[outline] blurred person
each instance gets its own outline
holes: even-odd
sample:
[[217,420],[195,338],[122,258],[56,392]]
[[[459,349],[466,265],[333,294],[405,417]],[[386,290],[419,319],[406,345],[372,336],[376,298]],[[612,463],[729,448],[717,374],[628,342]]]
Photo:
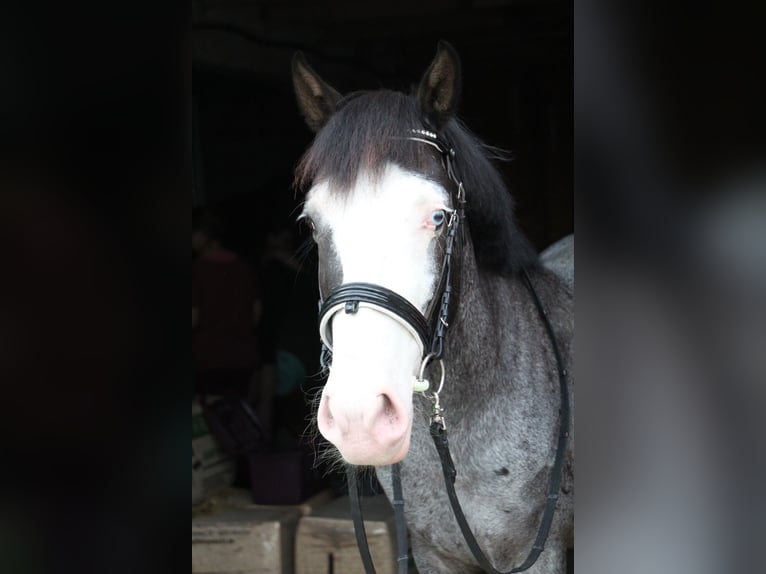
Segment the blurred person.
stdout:
[[261,325],[262,354],[264,363],[273,365],[276,384],[275,391],[275,429],[280,428],[293,436],[299,436],[303,432],[310,410],[304,395],[307,391],[306,385],[319,370],[318,360],[319,348],[316,334],[317,288],[313,274],[304,272],[304,262],[298,255],[297,239],[292,222],[282,223],[276,222],[267,233],[265,249],[262,256],[263,282],[263,294],[266,305]]
[[266,432],[270,435],[274,386],[273,378],[262,377],[260,372],[261,362],[257,332],[262,313],[262,302],[260,281],[253,267],[241,257],[223,245],[224,224],[220,216],[208,209],[193,211],[192,232],[192,249],[194,257],[192,264],[192,354],[196,377],[196,388],[199,393],[241,397],[256,406],[256,412]]

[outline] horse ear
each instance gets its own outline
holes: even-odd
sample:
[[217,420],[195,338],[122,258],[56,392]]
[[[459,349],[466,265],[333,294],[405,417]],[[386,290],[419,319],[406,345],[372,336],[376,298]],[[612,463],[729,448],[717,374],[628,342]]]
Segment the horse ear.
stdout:
[[337,91],[322,80],[319,76],[307,63],[304,56],[301,52],[296,52],[292,61],[292,75],[294,87],[299,107],[310,129],[315,132],[319,131],[329,119],[334,112],[336,103],[340,100],[341,96]]
[[418,98],[422,112],[435,129],[439,130],[455,113],[460,96],[461,86],[461,69],[459,56],[453,47],[445,41],[439,41],[436,56],[421,80],[418,92]]

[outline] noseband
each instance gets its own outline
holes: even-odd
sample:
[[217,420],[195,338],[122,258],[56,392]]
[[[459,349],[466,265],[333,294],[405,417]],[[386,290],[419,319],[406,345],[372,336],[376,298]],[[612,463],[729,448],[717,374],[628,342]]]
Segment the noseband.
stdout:
[[422,375],[428,363],[434,360],[441,360],[444,350],[444,337],[448,323],[450,298],[453,290],[451,279],[455,241],[461,221],[464,217],[465,197],[463,185],[455,174],[453,166],[455,150],[435,133],[420,129],[412,129],[413,135],[405,139],[425,143],[437,149],[441,155],[449,178],[455,184],[451,196],[453,208],[449,210],[449,219],[446,232],[446,241],[439,282],[425,315],[406,299],[392,290],[376,284],[357,282],[343,284],[331,291],[326,298],[320,301],[319,318],[319,331],[322,342],[321,363],[323,370],[328,370],[332,349],[332,318],[342,310],[347,314],[355,314],[359,308],[369,308],[381,313],[398,323],[408,331],[418,345],[422,362],[419,375],[414,386],[413,391],[425,391],[430,387]]

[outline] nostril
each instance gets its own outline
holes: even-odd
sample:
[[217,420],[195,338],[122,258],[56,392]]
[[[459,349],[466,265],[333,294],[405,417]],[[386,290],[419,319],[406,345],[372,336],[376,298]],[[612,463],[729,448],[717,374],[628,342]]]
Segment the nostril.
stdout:
[[374,424],[377,429],[386,433],[393,433],[395,434],[401,430],[403,424],[406,424],[406,413],[401,407],[400,403],[392,396],[384,393],[378,396],[379,404],[377,417],[375,417],[376,421]]
[[382,411],[384,415],[390,423],[394,423],[398,417],[395,407],[390,398],[387,394],[382,394],[383,406]]

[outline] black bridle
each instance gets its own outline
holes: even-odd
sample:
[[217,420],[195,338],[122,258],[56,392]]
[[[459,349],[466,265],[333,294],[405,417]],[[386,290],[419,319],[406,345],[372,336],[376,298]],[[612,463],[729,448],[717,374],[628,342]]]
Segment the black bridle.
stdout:
[[465,196],[463,186],[455,174],[453,167],[454,149],[432,132],[425,130],[413,130],[413,135],[406,139],[423,142],[433,146],[440,152],[449,178],[456,185],[451,197],[453,208],[449,210],[449,218],[446,230],[446,239],[439,280],[433,297],[424,314],[406,299],[388,288],[376,284],[357,282],[343,284],[334,289],[319,304],[319,328],[322,341],[321,362],[323,369],[327,369],[332,347],[331,321],[334,315],[342,310],[347,314],[355,314],[360,307],[369,307],[390,317],[402,325],[415,339],[421,349],[422,371],[429,362],[442,359],[444,348],[444,339],[449,318],[451,297],[453,292],[452,276],[453,258],[458,248],[456,241],[465,213]]
[[[454,186],[451,196],[453,207],[450,212],[440,279],[425,315],[402,296],[382,286],[368,283],[346,283],[332,290],[325,299],[320,300],[319,318],[322,347],[320,359],[323,369],[328,370],[332,346],[331,324],[333,316],[342,310],[348,314],[355,314],[361,306],[373,308],[397,321],[415,338],[422,350],[422,362],[415,389],[424,392],[433,404],[430,426],[430,432],[441,461],[447,493],[456,519],[466,542],[481,568],[492,574],[509,574],[524,571],[533,565],[544,548],[550,529],[557,502],[568,433],[570,413],[566,381],[566,373],[551,324],[526,270],[522,270],[524,280],[543,322],[556,359],[561,392],[561,420],[557,447],[546,505],[533,547],[523,564],[505,573],[501,573],[492,566],[476,540],[464,515],[454,488],[457,473],[450,453],[443,412],[438,401],[444,379],[444,340],[448,326],[453,288],[452,278],[453,256],[464,241],[455,242],[460,226],[465,216],[465,190],[454,169],[455,149],[435,133],[427,130],[414,129],[408,139],[432,146],[441,154],[447,174]],[[392,465],[393,504],[395,516],[398,553],[397,560],[399,574],[407,574],[408,544],[400,475],[400,464]],[[347,471],[349,494],[356,537],[365,569],[368,574],[375,572],[366,538],[355,469],[349,465]],[[426,368],[431,361],[439,361],[441,368],[441,380],[436,390],[429,389],[430,385],[423,377]]]

